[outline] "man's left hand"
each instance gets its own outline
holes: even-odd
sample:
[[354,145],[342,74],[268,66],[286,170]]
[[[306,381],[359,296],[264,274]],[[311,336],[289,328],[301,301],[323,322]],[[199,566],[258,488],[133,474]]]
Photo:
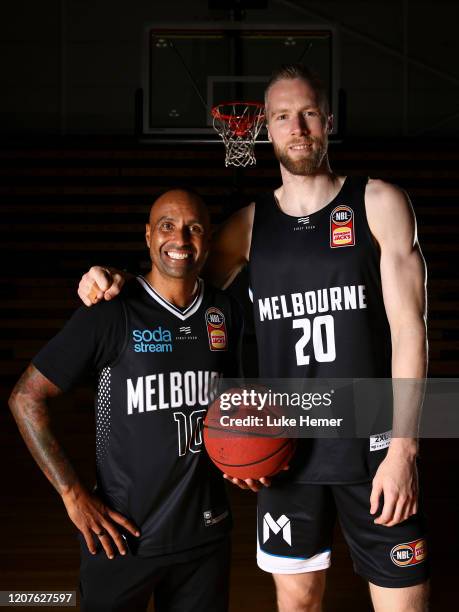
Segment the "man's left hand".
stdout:
[[418,511],[418,477],[415,457],[407,457],[400,454],[393,454],[389,451],[386,457],[381,463],[373,480],[370,501],[370,513],[375,514],[378,510],[381,493],[383,497],[384,503],[381,514],[374,520],[375,524],[391,527],[402,522]]

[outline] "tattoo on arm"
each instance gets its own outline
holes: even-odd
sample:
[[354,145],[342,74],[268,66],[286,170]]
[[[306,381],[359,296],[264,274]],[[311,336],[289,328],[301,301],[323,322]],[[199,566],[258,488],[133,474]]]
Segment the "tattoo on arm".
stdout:
[[27,369],[14,388],[9,400],[9,406],[28,449],[43,472],[59,493],[63,494],[78,482],[78,477],[51,429],[49,411],[47,404],[47,399],[58,396],[62,391],[38,371],[32,364]]

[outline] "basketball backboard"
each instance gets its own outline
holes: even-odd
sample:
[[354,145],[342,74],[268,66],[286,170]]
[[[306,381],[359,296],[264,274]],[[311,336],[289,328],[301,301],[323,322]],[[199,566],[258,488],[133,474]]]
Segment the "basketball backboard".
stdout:
[[[214,140],[218,138],[213,131],[211,109],[214,105],[228,100],[263,101],[265,86],[273,69],[281,64],[301,61],[320,75],[328,92],[331,110],[335,116],[334,134],[338,132],[338,99],[339,77],[337,66],[337,36],[333,28],[313,25],[255,25],[244,22],[218,24],[208,23],[196,24],[192,29],[169,23],[157,24],[147,27],[145,31],[143,67],[143,134],[190,140],[195,139]],[[266,133],[263,129],[258,140],[266,140]]]

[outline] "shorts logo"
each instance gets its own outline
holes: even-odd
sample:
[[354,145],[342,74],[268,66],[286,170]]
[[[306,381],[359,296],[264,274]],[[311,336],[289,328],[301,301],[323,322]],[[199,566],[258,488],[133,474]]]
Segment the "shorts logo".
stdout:
[[348,206],[344,205],[340,205],[333,210],[330,216],[330,248],[353,246],[355,245],[354,214],[352,209]]
[[424,539],[419,539],[411,542],[399,544],[393,547],[390,553],[391,560],[396,565],[402,567],[415,565],[420,563],[426,559],[427,555],[426,543]]
[[216,524],[220,522],[229,516],[229,511],[227,510],[223,511],[223,512],[216,516],[214,516],[212,510],[206,510],[208,511],[204,511],[203,515],[204,521],[205,526],[210,526]]
[[211,351],[227,350],[227,334],[224,314],[217,307],[210,307],[205,314],[205,318],[209,342],[209,346]]
[[286,515],[282,515],[275,521],[270,513],[266,513],[263,518],[263,544],[268,540],[272,531],[276,535],[282,530],[282,536],[285,542],[291,546],[291,521]]

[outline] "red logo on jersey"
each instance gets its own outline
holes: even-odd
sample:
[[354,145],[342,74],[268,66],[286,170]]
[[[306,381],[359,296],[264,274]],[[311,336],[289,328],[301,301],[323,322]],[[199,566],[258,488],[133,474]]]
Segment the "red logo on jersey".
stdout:
[[424,539],[419,539],[411,542],[399,544],[393,547],[390,554],[391,559],[394,564],[402,567],[415,565],[420,563],[426,559],[427,555],[426,543]]
[[349,206],[344,205],[340,205],[333,210],[330,216],[330,247],[333,248],[347,246],[355,246],[354,214],[353,211]]
[[227,350],[227,335],[224,315],[217,307],[211,307],[206,311],[205,316],[210,350],[214,351]]

